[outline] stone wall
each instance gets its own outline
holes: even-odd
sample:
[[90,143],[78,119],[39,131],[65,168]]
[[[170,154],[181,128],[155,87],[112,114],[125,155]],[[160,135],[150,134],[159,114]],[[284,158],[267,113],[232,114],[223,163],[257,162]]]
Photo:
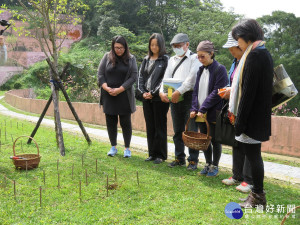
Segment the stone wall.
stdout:
[[[269,141],[262,144],[262,151],[270,153],[285,155],[300,157],[300,140],[299,136],[300,130],[300,118],[292,117],[282,117],[272,116],[272,135]],[[47,100],[30,99],[33,93],[32,90],[11,90],[5,94],[5,101],[16,108],[29,112],[40,114],[46,104]],[[74,102],[73,105],[80,118],[83,122],[92,124],[105,125],[105,116],[97,103],[82,103]],[[137,106],[137,111],[132,116],[132,121],[133,129],[142,131],[146,130],[142,107]],[[73,120],[74,118],[66,102],[60,102],[60,112],[62,118]],[[171,116],[169,111],[168,116],[168,135],[173,135],[173,130]],[[53,116],[53,105],[51,104],[47,113],[48,116]]]

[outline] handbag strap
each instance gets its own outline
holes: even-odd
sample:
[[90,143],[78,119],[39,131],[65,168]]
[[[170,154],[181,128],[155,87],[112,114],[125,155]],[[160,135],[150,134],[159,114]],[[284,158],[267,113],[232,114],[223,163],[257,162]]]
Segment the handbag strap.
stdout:
[[186,55],[185,55],[174,69],[172,74],[172,78],[173,78],[175,73],[179,67],[184,61],[187,57]]

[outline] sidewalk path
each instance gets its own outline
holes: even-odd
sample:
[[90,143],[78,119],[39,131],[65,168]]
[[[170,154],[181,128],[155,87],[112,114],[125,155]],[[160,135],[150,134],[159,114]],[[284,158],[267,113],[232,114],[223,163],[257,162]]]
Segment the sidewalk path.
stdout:
[[[282,180],[289,182],[296,183],[300,184],[300,168],[271,162],[264,162],[265,170],[265,176]],[[30,121],[35,123],[38,121],[38,117],[34,116],[30,116],[14,112],[7,109],[7,108],[0,104],[0,113],[4,115],[24,120]],[[107,131],[102,129],[90,128],[86,127],[86,131],[90,136],[99,140],[109,142]],[[147,152],[147,142],[146,138],[136,136],[132,136],[131,145],[134,149],[145,152]],[[62,126],[64,131],[81,134],[81,130],[77,124],[71,124],[62,122]],[[232,168],[232,156],[228,154],[222,154],[220,162],[220,167]],[[44,118],[42,122],[42,126],[54,127],[54,121],[49,119]],[[169,155],[174,159],[174,143],[168,143],[168,147]],[[119,144],[124,144],[122,134],[119,133],[117,139]],[[199,162],[204,162],[204,155],[201,151],[199,158]],[[187,154],[187,147],[186,152]]]

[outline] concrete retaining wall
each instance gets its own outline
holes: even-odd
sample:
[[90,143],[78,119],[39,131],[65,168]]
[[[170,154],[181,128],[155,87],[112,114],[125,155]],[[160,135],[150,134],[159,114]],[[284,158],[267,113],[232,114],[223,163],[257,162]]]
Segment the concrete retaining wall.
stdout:
[[[282,117],[272,116],[272,135],[269,141],[262,144],[262,151],[270,153],[293,156],[300,157],[300,140],[299,136],[300,132],[300,118],[292,117]],[[16,108],[29,112],[40,114],[44,108],[47,102],[47,100],[31,99],[32,94],[32,90],[28,89],[29,90],[11,90],[5,94],[5,101]],[[74,102],[73,105],[81,121],[92,124],[105,125],[105,117],[103,111],[99,108],[99,104],[95,103],[84,103]],[[137,111],[132,116],[132,125],[134,130],[146,131],[146,129],[142,107],[137,106]],[[74,118],[66,102],[60,102],[60,112],[62,118],[73,120]],[[168,135],[173,135],[173,130],[171,116],[169,111],[168,116]],[[52,102],[47,113],[48,116],[53,116],[53,106]]]

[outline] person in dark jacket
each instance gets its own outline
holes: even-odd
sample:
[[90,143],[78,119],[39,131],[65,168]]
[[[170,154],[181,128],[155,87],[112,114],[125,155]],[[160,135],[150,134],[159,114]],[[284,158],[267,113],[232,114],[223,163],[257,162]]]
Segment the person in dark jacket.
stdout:
[[231,93],[230,92],[229,110],[231,122],[235,125],[236,139],[241,150],[243,150],[251,165],[251,172],[253,180],[253,188],[246,200],[242,203],[240,203],[241,207],[255,207],[258,205],[266,207],[266,199],[263,187],[264,173],[264,167],[261,155],[261,142],[269,140],[271,133],[271,112],[272,94],[273,72],[273,61],[271,55],[265,47],[265,42],[263,41],[263,32],[256,20],[250,19],[246,19],[239,22],[232,30],[232,35],[238,42],[239,46],[244,52],[236,71],[233,79]]
[[112,41],[110,52],[106,53],[101,60],[98,71],[98,84],[101,88],[100,105],[103,105],[103,110],[105,114],[108,133],[112,148],[108,151],[108,156],[115,156],[117,153],[117,130],[118,118],[120,119],[120,123],[123,133],[124,142],[125,144],[124,157],[127,158],[131,157],[130,144],[132,134],[131,115],[136,109],[134,91],[133,86],[137,78],[137,66],[135,57],[130,54],[127,42],[123,36],[115,36]]
[[168,63],[168,57],[166,54],[165,44],[162,34],[155,33],[150,36],[148,47],[148,55],[144,59],[140,67],[136,93],[138,99],[142,100],[147,132],[147,138],[149,157],[145,161],[154,161],[155,164],[159,164],[167,159],[167,113],[169,109],[169,103],[162,102],[159,96],[159,92],[164,74]]
[[215,60],[215,56],[213,43],[207,40],[199,43],[197,50],[198,59],[203,64],[198,71],[195,85],[192,96],[192,106],[190,112],[190,117],[193,118],[197,116],[196,121],[200,129],[201,133],[207,133],[207,127],[205,122],[205,118],[209,124],[210,132],[212,139],[211,143],[212,143],[204,153],[206,161],[204,169],[198,175],[205,175],[208,177],[213,177],[218,175],[218,166],[222,151],[222,147],[221,144],[215,141],[215,133],[216,111],[222,109],[222,100],[218,93],[218,89],[223,88],[228,84],[226,68]]
[[[239,146],[232,146],[232,156],[233,160],[232,167],[233,176],[227,179],[223,179],[222,182],[227,185],[231,185],[240,184],[235,188],[242,192],[246,193],[250,192],[253,185],[251,171],[251,167],[249,161],[242,150],[237,147]],[[233,62],[228,74],[229,86],[231,86],[233,78],[240,60],[243,56],[243,52],[238,46],[238,42],[232,37],[231,30],[228,35],[228,39],[223,48],[228,48],[230,52],[234,58]],[[231,87],[226,87],[226,90],[224,90],[224,95],[221,97],[228,102],[229,100]]]

